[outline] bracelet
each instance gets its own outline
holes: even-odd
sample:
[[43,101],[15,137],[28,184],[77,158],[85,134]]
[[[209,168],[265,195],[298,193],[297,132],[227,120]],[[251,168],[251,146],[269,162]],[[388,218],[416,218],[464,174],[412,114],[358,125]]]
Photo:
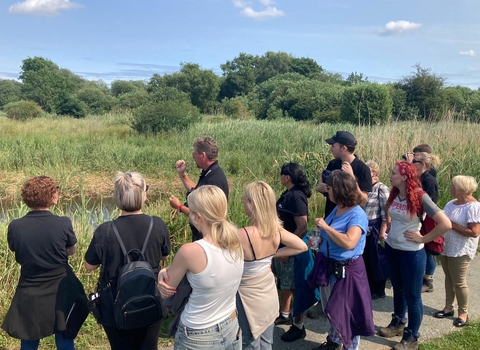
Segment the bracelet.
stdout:
[[177,209],[180,213],[183,206],[182,204],[179,204],[177,208]]

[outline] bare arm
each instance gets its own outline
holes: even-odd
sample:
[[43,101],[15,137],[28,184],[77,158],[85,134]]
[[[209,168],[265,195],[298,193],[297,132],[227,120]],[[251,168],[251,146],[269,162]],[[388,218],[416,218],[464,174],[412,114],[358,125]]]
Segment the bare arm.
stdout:
[[417,231],[412,231],[408,230],[404,232],[404,235],[408,241],[412,241],[418,243],[427,243],[432,241],[438,237],[446,233],[452,226],[451,222],[448,218],[443,211],[438,211],[432,218],[437,224],[434,229],[432,229],[427,235],[423,236]]
[[296,228],[294,232],[292,232],[300,238],[303,238],[308,231],[308,218],[305,214],[305,216],[294,216],[294,220],[296,225]]
[[85,261],[85,267],[87,271],[92,271],[96,269],[101,265],[97,264],[99,265],[92,265]]
[[179,177],[181,179],[182,183],[187,191],[192,189],[192,188],[196,187],[196,184],[190,179],[186,173],[185,173],[188,162],[187,162],[183,160],[179,160],[175,163],[175,167]]
[[69,256],[75,254],[77,248],[77,244],[72,245],[74,246],[68,247],[66,249],[68,257]]
[[463,236],[477,238],[480,234],[480,223],[470,223],[466,224],[469,226],[465,227],[452,221],[451,221],[453,229]]
[[274,256],[275,258],[293,256],[304,252],[308,249],[307,245],[303,241],[303,240],[296,235],[282,228],[281,231],[281,241],[285,246],[277,251]]
[[341,233],[337,231],[333,228],[331,226],[327,225],[323,218],[315,218],[315,225],[321,229],[323,229],[335,243],[346,250],[350,250],[354,249],[358,242],[360,238],[362,233],[362,229],[358,226],[350,226],[346,233]]

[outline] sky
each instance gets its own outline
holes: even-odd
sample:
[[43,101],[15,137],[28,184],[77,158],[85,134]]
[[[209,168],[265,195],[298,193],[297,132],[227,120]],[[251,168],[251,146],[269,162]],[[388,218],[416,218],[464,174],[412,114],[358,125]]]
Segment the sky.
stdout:
[[480,0],[237,0],[143,0],[139,1],[103,0],[0,0],[0,79],[18,79],[24,59],[37,56],[49,59],[61,68],[65,68],[89,80],[102,80],[109,84],[114,80],[148,80],[154,74],[169,74],[179,70],[181,63],[196,63],[221,75],[220,65],[235,58],[242,52],[254,55],[262,55],[269,51],[286,52],[296,57],[312,58],[327,71],[341,73],[344,77],[353,72],[361,73],[369,79],[380,83],[397,81],[412,73],[417,63],[446,79],[446,85],[460,85],[475,89],[480,88]]

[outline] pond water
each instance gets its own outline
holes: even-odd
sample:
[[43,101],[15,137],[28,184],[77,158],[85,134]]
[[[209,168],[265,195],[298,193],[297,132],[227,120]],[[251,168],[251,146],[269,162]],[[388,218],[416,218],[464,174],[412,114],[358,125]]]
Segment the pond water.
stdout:
[[[63,215],[72,218],[76,216],[80,210],[84,216],[88,217],[88,222],[95,227],[102,222],[110,219],[117,214],[117,208],[112,197],[92,198],[87,198],[77,197],[72,199],[64,200],[60,199],[57,205],[51,208],[52,212],[56,213],[60,212]],[[0,201],[0,223],[6,222],[7,218],[6,212],[20,210],[27,212],[29,209],[24,206],[21,202],[17,201],[8,200],[6,201]]]

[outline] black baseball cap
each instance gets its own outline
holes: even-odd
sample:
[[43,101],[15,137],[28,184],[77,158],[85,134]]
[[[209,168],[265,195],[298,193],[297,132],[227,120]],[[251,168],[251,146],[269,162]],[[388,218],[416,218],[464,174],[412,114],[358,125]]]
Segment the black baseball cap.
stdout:
[[335,135],[331,138],[324,140],[330,145],[335,143],[339,143],[348,146],[356,146],[357,142],[352,134],[346,131],[337,131]]

